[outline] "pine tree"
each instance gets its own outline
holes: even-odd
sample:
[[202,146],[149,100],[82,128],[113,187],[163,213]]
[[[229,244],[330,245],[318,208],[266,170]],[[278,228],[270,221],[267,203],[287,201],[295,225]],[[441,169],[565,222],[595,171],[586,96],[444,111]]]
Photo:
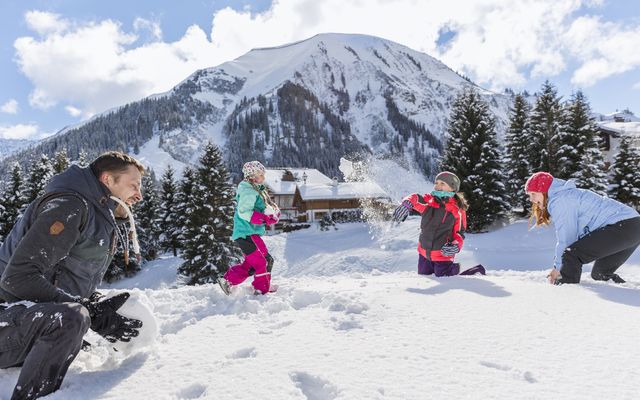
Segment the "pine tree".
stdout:
[[506,186],[511,202],[517,207],[521,207],[526,212],[529,207],[529,201],[524,189],[526,181],[531,174],[531,168],[529,164],[527,155],[531,140],[529,122],[529,117],[530,107],[523,95],[519,94],[514,97],[514,104],[510,114],[509,127],[506,134],[506,155],[505,159],[507,168],[507,182]]
[[229,180],[229,174],[225,168],[221,152],[215,145],[207,143],[204,154],[200,159],[200,165],[197,170],[193,194],[187,209],[188,214],[183,255],[185,262],[179,269],[180,273],[186,276],[189,284],[197,284],[215,282],[239,256],[237,248],[231,240],[234,208],[234,189]]
[[596,123],[591,114],[591,110],[588,101],[582,92],[578,91],[573,96],[565,108],[566,116],[566,134],[567,138],[565,148],[571,151],[565,151],[561,163],[564,175],[576,179],[578,187],[591,190],[600,194],[606,194],[608,185],[608,179],[603,155],[600,146],[600,139]]
[[58,174],[64,171],[68,168],[70,163],[66,148],[55,153],[54,158],[53,164],[53,168],[54,174]]
[[159,218],[157,222],[160,232],[160,244],[163,251],[172,251],[174,256],[177,256],[177,251],[180,247],[179,237],[181,232],[178,214],[178,189],[174,177],[174,171],[169,164],[162,177],[161,182],[161,191],[159,209]]
[[599,136],[595,136],[587,143],[587,147],[579,165],[579,169],[573,176],[576,180],[577,187],[590,190],[602,195],[606,195],[608,190],[608,183],[609,179],[603,155],[599,145],[600,141]]
[[448,138],[442,163],[442,170],[447,170],[456,174],[461,180],[461,189],[470,204],[467,217],[469,231],[482,231],[494,223],[505,217],[509,207],[504,182],[504,178],[501,168],[501,157],[497,141],[495,127],[495,120],[490,112],[488,104],[481,99],[476,91],[471,88],[467,88],[457,97],[453,105],[448,128]]
[[136,225],[142,256],[145,260],[150,261],[157,258],[160,250],[160,230],[157,223],[159,212],[159,201],[158,192],[155,183],[155,177],[153,171],[144,175],[142,179],[142,191],[143,199],[135,205],[135,212],[137,223]]
[[184,247],[185,233],[188,220],[188,210],[193,197],[193,193],[196,182],[196,173],[192,168],[187,166],[183,171],[183,177],[180,182],[180,186],[177,198],[177,210],[178,218],[177,216],[179,230],[178,235],[178,239],[181,249]]
[[43,154],[31,170],[26,186],[26,191],[25,196],[27,205],[39,197],[44,191],[45,187],[53,175],[53,166],[47,155]]
[[0,217],[0,242],[3,242],[17,221],[26,202],[23,196],[23,183],[22,172],[19,164],[17,162],[13,164],[9,180],[6,184],[0,200],[0,207],[2,210]]
[[613,173],[612,184],[609,191],[610,196],[626,204],[634,206],[637,208],[640,207],[640,155],[637,149],[631,147],[627,137],[623,137],[620,144],[619,151],[616,156],[612,167]]
[[533,172],[543,171],[548,172],[554,176],[563,177],[558,164],[557,155],[560,148],[564,122],[560,97],[558,97],[556,88],[547,80],[543,85],[541,91],[536,100],[536,103],[531,114],[530,125],[532,136],[532,144],[528,152],[530,158],[529,161]]
[[81,150],[78,157],[78,160],[74,161],[76,162],[74,163],[80,167],[87,167],[89,164],[87,152],[85,150]]

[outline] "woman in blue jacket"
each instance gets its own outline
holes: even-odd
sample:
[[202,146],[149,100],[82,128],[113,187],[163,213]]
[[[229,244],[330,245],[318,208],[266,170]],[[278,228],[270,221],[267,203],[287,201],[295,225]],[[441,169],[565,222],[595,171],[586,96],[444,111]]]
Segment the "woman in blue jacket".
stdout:
[[620,284],[625,282],[615,272],[631,255],[640,244],[640,214],[632,208],[610,198],[598,195],[590,191],[576,188],[573,182],[556,178],[545,172],[538,172],[530,177],[526,184],[526,190],[532,204],[532,218],[537,226],[554,223],[557,239],[554,266],[548,276],[550,284],[579,283],[583,265],[595,261],[591,274],[594,280],[613,281]]

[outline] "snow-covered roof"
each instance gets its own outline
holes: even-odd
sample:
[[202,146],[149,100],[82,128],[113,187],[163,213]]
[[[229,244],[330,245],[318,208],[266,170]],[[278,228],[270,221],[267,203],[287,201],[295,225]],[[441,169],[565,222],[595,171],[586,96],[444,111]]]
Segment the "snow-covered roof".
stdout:
[[625,122],[603,121],[598,121],[597,123],[600,127],[618,134],[631,137],[640,137],[640,121],[634,122]]
[[[297,185],[301,185],[305,183],[303,178],[306,174],[306,184],[330,184],[334,181],[316,169],[306,168],[272,168],[266,169],[265,178],[265,185],[267,185],[274,195],[294,195]],[[282,178],[286,171],[289,171],[293,174],[295,181],[283,181]]]
[[387,194],[378,184],[371,182],[346,182],[348,183],[326,184],[304,184],[297,186],[303,200],[324,200],[328,199],[332,200],[341,199],[383,198],[389,198]]

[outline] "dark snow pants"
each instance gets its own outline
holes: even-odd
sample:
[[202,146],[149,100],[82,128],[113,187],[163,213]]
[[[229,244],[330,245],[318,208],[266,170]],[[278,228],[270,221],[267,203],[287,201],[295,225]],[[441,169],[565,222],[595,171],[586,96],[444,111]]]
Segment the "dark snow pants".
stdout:
[[11,399],[33,399],[47,395],[59,389],[66,373],[81,348],[83,337],[90,325],[89,312],[78,303],[39,303],[28,307],[21,305],[15,305],[8,307],[0,305],[0,368],[22,367],[18,380]]
[[640,244],[640,217],[636,217],[605,226],[590,233],[569,246],[563,253],[561,272],[563,283],[579,283],[583,265],[595,261],[591,275],[594,280],[605,280],[617,270],[632,254]]
[[419,254],[418,269],[418,274],[423,275],[429,275],[434,274],[438,277],[445,276],[454,276],[460,274],[460,265],[451,261],[432,261]]

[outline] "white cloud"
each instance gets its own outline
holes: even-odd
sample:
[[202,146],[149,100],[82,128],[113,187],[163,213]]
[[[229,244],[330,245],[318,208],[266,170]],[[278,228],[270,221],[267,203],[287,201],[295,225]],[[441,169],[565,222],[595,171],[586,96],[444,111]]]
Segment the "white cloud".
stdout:
[[[35,86],[29,98],[32,106],[45,109],[59,103],[71,104],[85,116],[171,88],[197,69],[210,67],[238,57],[252,48],[279,45],[324,32],[364,33],[387,38],[433,55],[483,85],[498,89],[506,86],[521,87],[532,77],[552,77],[577,64],[573,77],[574,84],[585,85],[637,67],[639,54],[632,44],[640,42],[637,28],[624,26],[583,14],[592,7],[597,12],[604,4],[602,0],[461,0],[449,3],[436,0],[355,1],[333,0],[275,0],[267,11],[256,13],[247,8],[239,11],[228,7],[213,14],[210,36],[197,24],[188,28],[182,38],[173,42],[163,42],[160,23],[141,18],[136,19],[131,30],[126,30],[119,21],[109,20],[83,22],[66,19],[56,14],[34,11],[25,14],[28,26],[41,37],[22,37],[15,40],[16,60],[21,70]],[[439,33],[446,28],[455,33],[446,46],[438,47]]]
[[158,41],[162,40],[162,31],[159,22],[146,19],[138,17],[134,20],[134,24],[133,24],[135,32],[138,33],[145,31],[148,31],[154,39]]
[[[81,23],[64,20],[57,16],[51,16],[48,20],[56,21],[66,29],[45,29],[46,24],[38,25],[38,33],[44,33],[43,38],[21,37],[14,42],[16,60],[20,69],[30,80],[34,86],[29,98],[30,104],[34,107],[46,110],[61,102],[71,103],[86,116],[122,104],[139,99],[153,93],[167,91],[197,69],[216,64],[221,59],[215,56],[215,50],[204,31],[197,26],[191,26],[179,41],[168,43],[158,41],[135,46],[137,36],[124,30],[119,22],[111,20]],[[162,36],[158,26],[138,20],[138,29],[151,29],[154,36]]]
[[[224,54],[231,54],[233,49],[247,50],[252,47],[274,45],[302,39],[320,32],[352,32],[370,34],[390,39],[435,56],[453,68],[463,72],[479,83],[498,89],[508,86],[522,86],[531,77],[550,77],[560,74],[577,61],[578,65],[573,77],[574,84],[586,85],[615,74],[639,67],[640,54],[635,47],[640,43],[639,27],[630,27],[593,17],[579,17],[578,12],[600,12],[606,5],[604,0],[536,0],[514,1],[492,0],[462,0],[451,2],[432,0],[360,1],[326,0],[322,1],[276,0],[268,11],[257,14],[227,8],[215,14],[211,36],[214,46]],[[456,32],[445,47],[437,47],[438,34],[443,29]],[[592,24],[583,40],[575,41],[581,22],[586,19]]]
[[69,105],[65,107],[65,109],[68,113],[70,115],[73,117],[80,117],[78,116],[82,115],[82,110],[70,105]]
[[600,17],[586,16],[575,19],[566,35],[567,47],[582,64],[574,73],[571,81],[578,86],[590,86],[600,80],[616,74],[623,73],[640,67],[640,53],[637,48],[640,41],[640,26],[632,27],[625,27],[615,23],[602,21]]
[[11,125],[7,126],[0,125],[0,138],[7,139],[31,139],[39,134],[39,127],[35,124],[19,124],[15,125]]
[[19,109],[17,100],[13,99],[11,99],[7,101],[7,102],[0,106],[0,112],[1,112],[9,114],[17,114]]
[[25,21],[30,29],[42,35],[45,35],[53,33],[59,33],[65,31],[69,26],[69,22],[65,20],[58,14],[39,11],[28,11],[25,15]]
[[640,81],[638,82],[635,84],[634,84],[632,88],[638,90],[640,90]]

